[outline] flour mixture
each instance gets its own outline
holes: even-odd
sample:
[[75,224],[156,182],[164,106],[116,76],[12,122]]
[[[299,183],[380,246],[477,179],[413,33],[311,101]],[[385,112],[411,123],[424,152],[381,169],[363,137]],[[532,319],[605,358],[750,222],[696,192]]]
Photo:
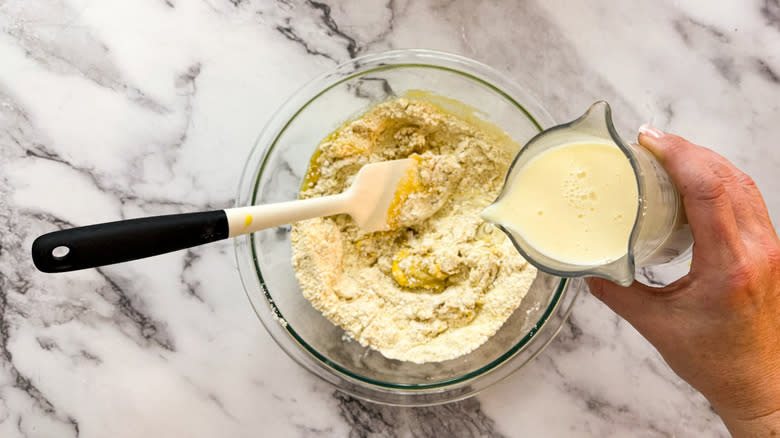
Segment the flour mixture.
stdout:
[[318,145],[302,187],[301,199],[341,193],[349,186],[360,167],[373,162],[412,157],[416,163],[410,177],[403,180],[390,211],[391,231],[363,233],[347,215],[301,221],[292,227],[293,263],[304,296],[328,319],[343,328],[352,338],[381,352],[385,357],[419,363],[448,360],[469,353],[493,335],[518,306],[537,273],[518,253],[503,233],[479,219],[479,212],[497,197],[511,161],[520,147],[498,128],[471,117],[460,117],[447,112],[435,104],[422,99],[400,98],[382,103],[359,118],[342,126]]

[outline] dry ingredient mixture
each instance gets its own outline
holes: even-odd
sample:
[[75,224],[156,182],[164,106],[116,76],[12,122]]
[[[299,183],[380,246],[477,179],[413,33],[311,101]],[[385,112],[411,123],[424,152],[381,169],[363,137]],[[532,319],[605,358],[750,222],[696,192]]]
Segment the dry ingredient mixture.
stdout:
[[352,338],[381,352],[385,357],[419,363],[448,360],[469,353],[493,335],[519,305],[536,275],[536,269],[525,261],[500,231],[479,219],[479,212],[497,197],[510,162],[520,147],[501,130],[473,117],[458,117],[430,101],[402,97],[378,105],[359,118],[342,126],[320,143],[312,160],[302,188],[301,199],[339,193],[348,188],[359,168],[368,163],[410,157],[416,159],[412,173],[401,182],[389,214],[390,231],[363,233],[347,214],[298,222],[292,227],[293,264],[304,295],[327,319],[343,328]]

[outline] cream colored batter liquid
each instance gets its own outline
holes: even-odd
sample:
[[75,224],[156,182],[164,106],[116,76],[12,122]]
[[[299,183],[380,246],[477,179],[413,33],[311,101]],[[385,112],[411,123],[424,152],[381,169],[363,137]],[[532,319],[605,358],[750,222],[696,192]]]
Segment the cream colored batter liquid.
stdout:
[[581,265],[599,265],[619,258],[627,253],[628,245],[638,206],[638,191],[633,169],[623,152],[616,145],[596,143],[576,143],[553,148],[532,159],[520,169],[500,202],[485,211],[483,217],[506,227],[519,234],[532,246],[547,256],[566,263]]

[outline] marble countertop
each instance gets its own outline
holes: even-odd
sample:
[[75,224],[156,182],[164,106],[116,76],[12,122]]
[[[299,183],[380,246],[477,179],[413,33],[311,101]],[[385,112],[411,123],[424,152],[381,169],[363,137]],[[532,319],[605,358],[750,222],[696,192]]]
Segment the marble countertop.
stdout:
[[627,324],[588,294],[582,294],[569,321],[549,348],[522,371],[471,399],[438,407],[399,408],[374,405],[340,394],[293,363],[272,341],[255,317],[241,288],[230,243],[223,242],[141,261],[62,275],[44,275],[33,268],[28,251],[35,236],[60,228],[131,217],[230,207],[244,160],[266,119],[301,83],[351,57],[392,48],[430,47],[476,58],[505,73],[535,93],[558,121],[571,120],[599,98],[611,102],[620,132],[630,135],[645,121],[717,150],[753,176],[765,196],[775,224],[780,218],[780,147],[780,5],[777,0],[671,1],[447,1],[145,0],[118,2],[82,0],[0,1],[0,437],[314,436],[392,437],[561,436],[727,436],[726,430],[705,399],[669,370],[654,349]]

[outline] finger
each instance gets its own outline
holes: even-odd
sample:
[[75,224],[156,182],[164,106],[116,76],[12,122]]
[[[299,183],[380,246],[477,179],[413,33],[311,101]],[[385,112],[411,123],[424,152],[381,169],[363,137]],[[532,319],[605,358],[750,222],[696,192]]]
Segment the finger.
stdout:
[[645,293],[639,286],[637,282],[628,287],[623,287],[602,278],[591,277],[586,279],[591,294],[600,300],[616,313],[631,324],[644,335],[645,329],[656,319],[655,314],[664,313],[652,296]]
[[743,218],[737,217],[737,221],[748,230],[757,233],[764,233],[768,230],[774,233],[774,228],[764,199],[754,180],[735,166],[732,162],[712,151],[711,152],[719,159],[720,163],[728,168],[733,175],[739,190],[734,190],[735,195],[737,193],[741,194],[738,201],[742,205],[741,212],[744,217],[750,217],[752,222],[747,221]]
[[635,281],[630,287],[623,287],[604,279],[592,277],[586,279],[591,294],[603,302],[616,313],[625,319],[641,333],[646,337],[656,327],[661,324],[663,319],[670,314],[669,309],[677,296],[675,292],[681,289],[689,282],[689,278],[684,277],[671,285],[663,288],[651,288]]
[[739,182],[753,210],[754,215],[758,223],[761,227],[763,231],[770,230],[774,230],[763,195],[762,195],[755,182],[750,176],[742,172],[737,169]]
[[733,213],[739,230],[742,236],[754,234],[761,231],[754,206],[755,201],[751,193],[747,191],[743,181],[749,177],[739,170],[729,161],[724,157],[707,148],[701,147],[703,154],[707,156],[708,160],[706,162],[712,173],[721,179],[726,189],[727,194],[731,200]]
[[[724,157],[707,148],[691,144],[695,148],[699,149],[702,153],[702,160],[707,163],[711,171],[723,181],[727,193],[732,202],[732,207],[738,228],[743,236],[753,237],[768,230],[774,230],[764,199],[752,178],[740,170],[732,163]],[[668,135],[655,128],[646,126],[640,129],[640,138],[645,133],[649,138],[642,139],[639,143],[646,143],[651,151],[654,146],[652,142],[656,139]]]
[[640,309],[645,308],[645,298],[640,295],[631,286],[627,287],[623,287],[601,278],[586,278],[590,293],[603,302],[616,313],[625,319],[631,322],[642,313]]
[[681,195],[689,223],[695,240],[694,251],[709,259],[717,258],[718,262],[731,260],[730,249],[737,250],[742,244],[730,197],[722,180],[710,170],[712,158],[704,149],[676,136],[663,133],[656,129],[643,126],[640,130],[639,141],[641,145],[647,148],[657,157],[668,173]]

